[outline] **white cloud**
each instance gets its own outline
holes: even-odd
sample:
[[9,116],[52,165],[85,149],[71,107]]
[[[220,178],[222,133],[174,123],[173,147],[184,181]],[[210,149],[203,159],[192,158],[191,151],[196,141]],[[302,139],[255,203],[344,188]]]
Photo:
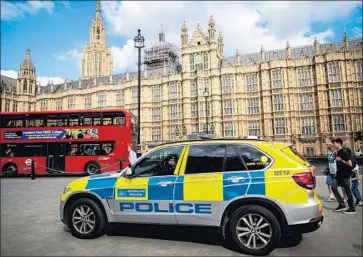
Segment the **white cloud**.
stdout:
[[77,69],[80,69],[81,63],[82,52],[84,47],[85,47],[85,42],[79,42],[74,45],[76,45],[75,48],[62,52],[57,53],[52,56],[58,61],[71,61],[76,63],[77,65]]
[[1,75],[15,79],[17,79],[18,73],[18,72],[11,70],[1,70]]
[[[41,77],[37,77],[37,83],[38,81],[39,85],[44,86],[48,84],[48,83],[53,81],[54,84],[59,84],[64,82],[64,79],[59,77],[53,77],[39,76]],[[13,70],[1,70],[1,75],[9,77],[15,79],[17,79],[18,75],[18,72]]]
[[287,40],[291,47],[308,44],[312,44],[315,36],[322,43],[334,35],[333,29],[329,29],[319,33],[312,33],[310,25],[314,22],[327,22],[341,19],[348,16],[353,8],[362,3],[358,2],[347,1],[301,2],[289,2],[285,1],[277,2],[232,2],[222,1],[216,2],[208,1],[176,1],[168,2],[146,1],[123,1],[119,2],[109,1],[102,1],[101,6],[108,35],[124,37],[128,39],[123,47],[111,46],[114,54],[114,69],[116,73],[128,68],[135,69],[137,58],[137,52],[133,45],[133,39],[140,27],[142,35],[147,39],[146,46],[157,39],[157,34],[162,23],[166,36],[166,40],[180,46],[181,25],[183,21],[187,23],[190,41],[198,21],[207,34],[209,18],[212,14],[216,22],[217,31],[222,30],[224,38],[226,55],[233,55],[238,48],[240,53],[250,53],[259,51],[261,45],[264,45],[265,50],[280,49],[285,48]]
[[50,82],[53,82],[54,85],[59,84],[64,83],[64,79],[59,77],[53,77],[39,76],[41,77],[37,77],[37,81],[41,86],[45,86],[46,85]]
[[363,36],[362,32],[362,28],[356,27],[353,28],[354,37],[361,38],[362,38],[362,34]]
[[43,9],[50,14],[52,14],[54,9],[54,3],[51,1],[29,1],[25,3],[19,2],[1,1],[1,20],[6,20],[10,21],[23,18],[26,14],[34,15],[38,13],[38,11],[42,10]]

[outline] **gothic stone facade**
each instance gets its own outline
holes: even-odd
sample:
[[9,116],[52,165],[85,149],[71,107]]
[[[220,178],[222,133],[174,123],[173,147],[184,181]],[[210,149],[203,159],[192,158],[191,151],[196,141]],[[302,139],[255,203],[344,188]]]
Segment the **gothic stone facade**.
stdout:
[[[342,42],[320,44],[316,41],[311,45],[291,48],[289,44],[283,50],[265,51],[261,46],[261,51],[257,53],[224,57],[224,42],[221,34],[217,37],[213,18],[211,17],[207,33],[203,32],[199,23],[189,41],[187,24],[182,24],[181,43],[181,71],[169,71],[165,68],[158,71],[142,71],[141,109],[141,139],[144,145],[152,146],[165,141],[178,140],[184,128],[190,133],[203,131],[207,122],[205,106],[207,105],[208,125],[214,127],[214,132],[217,137],[237,137],[253,135],[267,136],[271,139],[295,143],[299,151],[307,155],[327,154],[327,144],[331,137],[341,137],[349,147],[358,148],[358,143],[354,142],[352,132],[363,130],[362,53],[362,39],[348,40],[346,36]],[[138,87],[137,73],[126,72],[125,74],[90,78],[77,81],[67,81],[63,84],[38,87],[38,91],[31,91],[23,86],[23,80],[34,81],[35,69],[34,74],[29,77],[20,76],[16,82],[4,77],[8,85],[2,95],[2,110],[8,111],[94,109],[115,108],[126,108],[137,114]]]

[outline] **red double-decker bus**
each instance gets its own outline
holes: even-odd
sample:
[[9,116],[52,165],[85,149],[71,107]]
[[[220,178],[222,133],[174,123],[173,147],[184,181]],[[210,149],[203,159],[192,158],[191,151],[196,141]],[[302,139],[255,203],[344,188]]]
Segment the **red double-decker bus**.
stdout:
[[4,174],[13,176],[31,173],[31,162],[34,161],[36,174],[57,173],[86,173],[91,174],[107,172],[116,172],[128,165],[128,147],[137,139],[135,117],[126,109],[108,109],[106,110],[74,111],[13,112],[0,113],[0,171]]

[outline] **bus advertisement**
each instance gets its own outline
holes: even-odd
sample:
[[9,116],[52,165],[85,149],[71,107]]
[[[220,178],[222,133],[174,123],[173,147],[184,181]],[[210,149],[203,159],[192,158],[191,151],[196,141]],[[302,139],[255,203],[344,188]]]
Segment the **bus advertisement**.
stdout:
[[107,172],[116,172],[128,165],[128,148],[137,138],[137,129],[134,116],[126,109],[107,109],[105,110],[72,111],[13,112],[1,112],[0,129],[0,170],[3,175],[13,176],[30,174],[33,160],[36,174],[59,173],[73,174],[78,173],[86,173],[90,175]]

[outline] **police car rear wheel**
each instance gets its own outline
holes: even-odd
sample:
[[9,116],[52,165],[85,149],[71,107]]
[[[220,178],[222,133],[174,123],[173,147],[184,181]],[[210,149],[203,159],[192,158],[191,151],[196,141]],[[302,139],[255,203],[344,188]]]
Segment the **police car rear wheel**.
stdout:
[[277,247],[280,241],[281,236],[281,232],[278,220],[276,218],[270,211],[263,207],[255,205],[247,205],[249,206],[244,206],[234,212],[229,223],[229,230],[233,239],[242,252],[253,255],[267,255]]
[[75,201],[71,207],[68,215],[68,226],[71,230],[72,235],[78,238],[85,239],[91,239],[99,237],[104,234],[105,224],[106,224],[104,215],[99,205],[92,200],[86,198],[82,198]]

